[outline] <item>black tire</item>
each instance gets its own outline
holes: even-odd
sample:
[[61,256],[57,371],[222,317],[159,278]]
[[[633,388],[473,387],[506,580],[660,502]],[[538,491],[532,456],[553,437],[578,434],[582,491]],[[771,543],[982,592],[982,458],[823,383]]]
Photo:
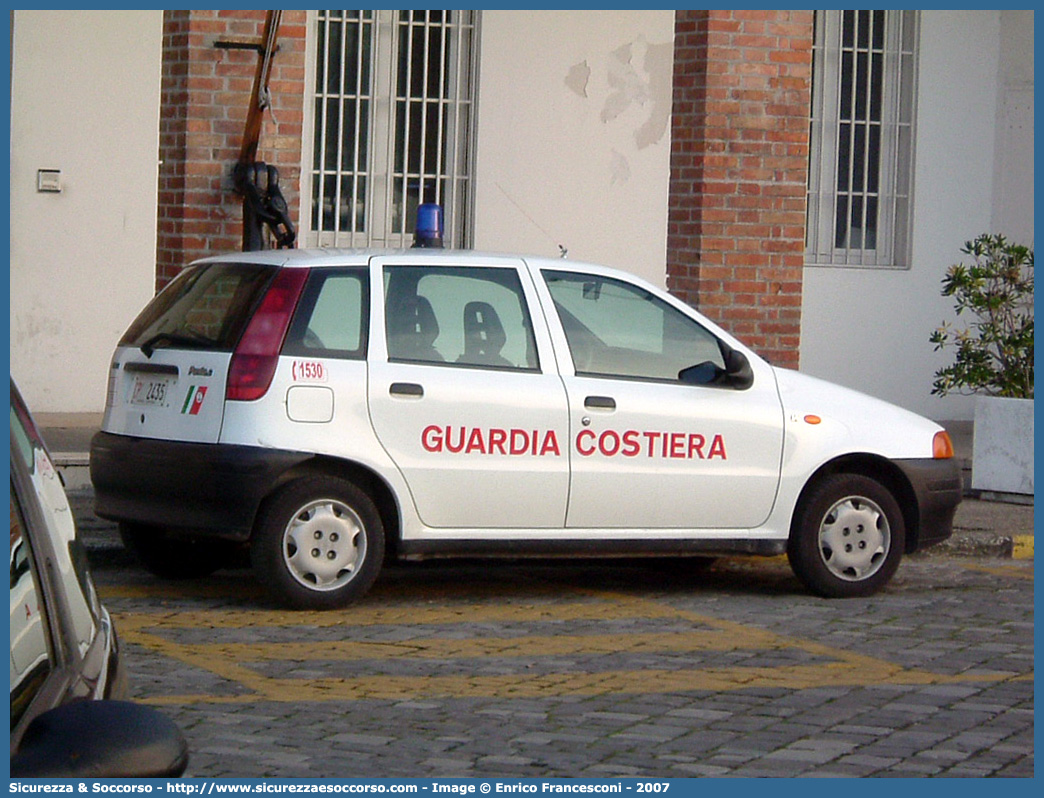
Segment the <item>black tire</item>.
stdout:
[[[342,607],[366,593],[380,572],[384,553],[384,532],[379,513],[367,494],[349,481],[333,477],[315,476],[300,479],[283,487],[262,504],[250,549],[251,560],[256,576],[280,603],[296,609],[324,610]],[[308,546],[298,544],[306,534]]]
[[223,541],[203,539],[181,538],[168,535],[161,527],[143,524],[121,522],[118,526],[121,539],[126,549],[130,551],[144,568],[154,575],[168,579],[188,579],[208,576],[228,563],[230,551],[228,545]]
[[871,595],[885,586],[897,570],[905,546],[905,525],[903,515],[892,493],[877,481],[858,474],[836,474],[827,477],[814,487],[797,509],[786,553],[796,576],[815,594],[831,598],[845,598]]

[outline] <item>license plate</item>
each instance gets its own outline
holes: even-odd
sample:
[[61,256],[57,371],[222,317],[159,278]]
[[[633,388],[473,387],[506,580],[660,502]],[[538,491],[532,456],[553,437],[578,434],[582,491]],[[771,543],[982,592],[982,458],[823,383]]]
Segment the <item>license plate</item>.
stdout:
[[130,404],[142,406],[163,406],[167,404],[167,397],[172,382],[170,378],[138,377],[134,381]]

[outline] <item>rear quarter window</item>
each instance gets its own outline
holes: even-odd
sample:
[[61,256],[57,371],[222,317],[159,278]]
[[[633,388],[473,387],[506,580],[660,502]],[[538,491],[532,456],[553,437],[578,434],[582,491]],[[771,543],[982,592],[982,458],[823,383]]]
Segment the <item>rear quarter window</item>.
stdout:
[[169,284],[147,305],[121,339],[120,345],[140,347],[151,344],[158,348],[166,346],[217,351],[232,351],[262,296],[277,271],[276,267],[239,263],[213,263],[188,268]]
[[366,335],[368,312],[368,274],[364,268],[346,269],[313,269],[290,327],[282,351],[284,355],[311,357],[330,357],[346,359],[364,359],[366,354]]

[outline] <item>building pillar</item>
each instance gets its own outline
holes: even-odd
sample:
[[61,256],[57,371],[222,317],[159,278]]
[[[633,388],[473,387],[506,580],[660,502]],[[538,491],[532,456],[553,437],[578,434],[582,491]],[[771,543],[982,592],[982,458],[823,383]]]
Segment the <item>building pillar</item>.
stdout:
[[674,85],[667,255],[667,288],[744,341],[776,365],[797,368],[799,355],[808,157],[813,11],[717,11],[681,10],[676,13]]
[[[233,189],[232,170],[238,158],[258,57],[257,50],[218,46],[219,42],[260,43],[266,11],[236,10],[177,10],[164,12],[156,282],[158,290],[193,259],[218,252],[242,249],[242,199]],[[265,113],[257,159],[278,167],[281,187],[293,219],[298,219],[302,146],[306,11],[284,11],[269,84],[273,108]]]

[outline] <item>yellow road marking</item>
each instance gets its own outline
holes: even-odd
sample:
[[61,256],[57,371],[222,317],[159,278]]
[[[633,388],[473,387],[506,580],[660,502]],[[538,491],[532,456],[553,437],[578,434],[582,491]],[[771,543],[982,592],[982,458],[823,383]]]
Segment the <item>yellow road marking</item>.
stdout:
[[[117,614],[116,624],[124,641],[213,674],[231,685],[234,693],[224,695],[190,694],[151,697],[147,702],[159,704],[325,701],[335,700],[484,697],[521,698],[598,695],[608,693],[653,694],[692,691],[720,691],[756,687],[799,689],[824,686],[919,685],[1033,679],[1033,673],[979,672],[951,675],[906,668],[884,660],[676,608],[657,601],[613,592],[574,590],[585,600],[566,603],[471,604],[399,607],[358,605],[342,611],[316,613],[255,610],[226,610],[199,612],[141,612]],[[464,623],[503,622],[526,623],[637,619],[681,620],[693,625],[690,632],[452,638],[433,636],[396,642],[336,640],[269,643],[185,643],[178,640],[185,630],[296,627],[306,639],[310,628],[356,628],[376,625],[444,627]],[[526,672],[528,659],[559,656],[593,656],[620,653],[764,652],[789,651],[802,658],[820,661],[776,666],[747,666],[539,673]],[[470,661],[490,658],[519,659],[519,672],[493,675],[432,673],[422,676],[368,674],[349,677],[271,677],[262,672],[271,663],[365,660],[425,660],[435,672],[442,666],[435,660]]]
[[178,644],[185,655],[204,656],[216,649],[236,662],[287,661],[352,661],[378,659],[431,659],[440,660],[509,657],[586,655],[590,656],[621,653],[647,653],[712,651],[721,652],[748,650],[749,645],[721,632],[703,633],[698,631],[686,633],[631,633],[619,635],[599,635],[533,636],[502,638],[447,639],[443,638],[415,639],[398,642],[339,641],[275,643],[228,643]]
[[1013,550],[1012,555],[1013,559],[1026,560],[1034,558],[1034,535],[1016,535],[1013,539]]
[[961,566],[968,570],[1009,578],[1032,580],[1034,579],[1034,571],[1029,567],[1023,564],[1001,565],[984,565],[976,563],[966,563]]
[[827,665],[718,668],[677,670],[637,670],[590,673],[559,673],[528,675],[384,676],[332,679],[245,678],[241,683],[255,692],[250,696],[224,696],[188,695],[154,696],[144,700],[154,704],[177,704],[207,702],[271,701],[276,702],[378,700],[404,700],[420,698],[529,698],[601,695],[611,693],[636,694],[660,694],[695,691],[724,691],[755,687],[762,688],[806,689],[820,687],[887,685],[922,685],[1002,681],[1016,678],[1012,673],[995,673],[947,675],[905,670],[894,665],[872,673],[833,663]]
[[342,610],[322,611],[250,610],[175,611],[120,614],[121,629],[145,626],[167,629],[277,627],[297,626],[323,628],[406,624],[412,626],[463,623],[484,623],[603,620],[644,618],[657,619],[676,617],[678,612],[669,607],[656,605],[623,611],[616,605],[602,601],[568,603],[464,604],[457,605],[388,607],[357,604]]

